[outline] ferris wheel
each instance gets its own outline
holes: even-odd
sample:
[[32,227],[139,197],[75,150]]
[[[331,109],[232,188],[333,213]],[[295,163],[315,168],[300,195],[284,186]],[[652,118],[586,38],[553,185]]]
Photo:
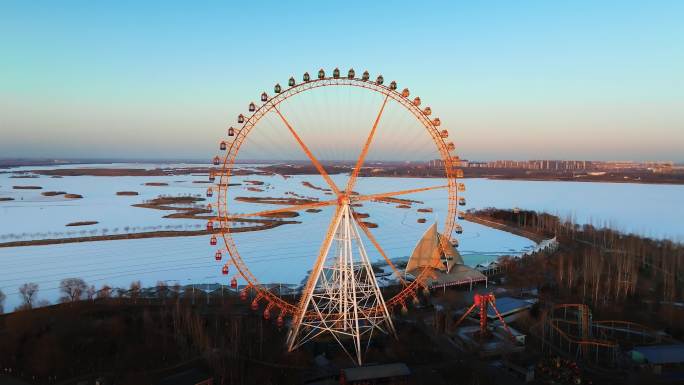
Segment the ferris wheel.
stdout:
[[[292,76],[285,87],[275,84],[272,95],[262,92],[259,103],[248,103],[248,113],[237,116],[237,126],[228,128],[224,139],[219,144],[220,154],[212,160],[216,168],[210,172],[210,181],[214,183],[207,191],[207,195],[218,197],[206,228],[213,233],[209,243],[218,247],[214,257],[219,262],[224,275],[232,274],[231,287],[241,287],[240,295],[243,300],[251,300],[252,310],[262,309],[264,318],[274,317],[279,328],[284,326],[286,319],[291,319],[287,341],[288,350],[293,350],[324,333],[333,337],[354,361],[361,365],[362,360],[363,340],[377,333],[396,335],[390,312],[394,309],[406,310],[409,303],[428,290],[429,268],[407,275],[383,246],[383,240],[374,235],[374,231],[358,210],[365,203],[365,216],[374,216],[371,204],[434,190],[444,191],[445,197],[438,203],[445,206],[440,223],[443,235],[439,240],[446,245],[457,242],[452,234],[461,228],[456,222],[459,202],[458,191],[464,191],[454,145],[438,118],[433,118],[431,108],[424,106],[420,97],[411,97],[408,87],[400,91],[395,80],[386,85],[382,75],[372,80],[367,70],[358,77],[352,68],[345,76],[336,68],[329,77],[322,68],[314,78],[305,72],[300,83]],[[256,260],[249,255],[256,248],[269,249],[268,237],[245,252],[235,229],[235,223],[252,218],[276,218],[281,215],[305,210],[330,215],[315,242],[318,248],[303,262],[309,270],[296,295],[286,295],[261,281],[249,266]],[[294,197],[276,208],[239,212],[234,208],[245,187],[239,184],[241,154],[246,153],[251,139],[266,125],[271,125],[273,130],[286,135],[293,144],[289,151],[297,151],[324,186],[317,188],[320,197],[302,200],[302,195],[292,191],[284,192]],[[405,144],[386,145],[385,153],[378,154],[376,158],[391,155],[401,161],[402,153],[395,147],[408,147],[420,142],[439,164],[440,183],[424,187],[365,192],[358,182],[364,177],[360,174],[372,149],[382,145],[378,143],[383,117],[390,108],[405,119],[402,124],[416,128],[415,139],[407,139]],[[298,98],[313,103],[307,96],[327,89],[348,90],[343,96],[347,102],[362,94],[369,98],[360,108],[375,110],[357,139],[348,139],[351,131],[345,127],[343,119],[357,119],[355,111],[344,111],[332,122],[329,113],[314,118],[287,106]],[[337,169],[334,163],[319,159],[317,145],[325,147],[335,153],[328,158],[342,157],[338,149],[352,142],[358,146],[344,174],[332,175],[328,170]],[[392,272],[396,288],[383,295],[369,254],[379,255]],[[269,150],[252,151],[245,159],[269,152],[286,140],[273,140],[273,136],[264,135]],[[261,159],[282,159],[289,154],[265,154]],[[309,138],[301,134],[301,126],[311,126]],[[331,139],[335,129],[345,136],[339,140]],[[341,111],[340,107],[328,101],[329,111]],[[355,120],[353,126],[363,125],[363,121]],[[252,187],[251,191],[260,191],[265,194],[262,189]],[[393,129],[401,124],[392,121]],[[299,115],[296,123],[291,115]],[[368,249],[363,240],[369,241]],[[315,122],[308,125],[306,119]]]

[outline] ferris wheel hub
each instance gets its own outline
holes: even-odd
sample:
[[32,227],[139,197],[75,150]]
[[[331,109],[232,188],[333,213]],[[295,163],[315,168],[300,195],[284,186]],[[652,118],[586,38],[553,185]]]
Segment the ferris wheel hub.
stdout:
[[351,200],[350,196],[346,193],[345,193],[338,197],[338,205],[341,206],[349,205],[351,204]]

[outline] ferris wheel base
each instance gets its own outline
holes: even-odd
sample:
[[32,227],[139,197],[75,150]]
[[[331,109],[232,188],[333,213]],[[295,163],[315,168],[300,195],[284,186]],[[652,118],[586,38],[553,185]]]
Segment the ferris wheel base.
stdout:
[[293,351],[317,337],[326,335],[333,338],[357,365],[362,365],[364,346],[376,332],[396,336],[395,329],[376,279],[349,204],[345,203],[340,207],[329,228],[329,234],[322,246],[319,260],[311,274],[304,293],[287,338],[288,351]]

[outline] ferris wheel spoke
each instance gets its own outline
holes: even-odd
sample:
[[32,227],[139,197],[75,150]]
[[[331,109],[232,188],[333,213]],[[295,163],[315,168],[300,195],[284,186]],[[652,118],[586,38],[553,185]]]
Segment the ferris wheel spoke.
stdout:
[[361,221],[355,216],[353,216],[355,221],[365,234],[384,259],[386,263],[390,266],[395,274],[403,285],[406,285],[406,283],[400,272],[392,262],[377,241],[365,224]]
[[241,214],[229,215],[229,219],[242,218],[251,217],[266,216],[286,212],[299,211],[305,209],[323,207],[336,205],[338,203],[337,200],[327,200],[329,201],[316,202],[307,204],[303,204],[288,206],[277,209],[267,210],[258,212]]
[[291,133],[299,144],[302,149],[307,156],[311,161],[320,174],[326,181],[330,187],[335,193],[337,196],[341,196],[341,192],[325,170],[321,163],[317,159],[305,144],[277,107],[272,107],[278,115]]
[[353,188],[361,168],[363,165],[371,143],[384,110],[390,94],[387,94],[384,99],[380,110],[377,116],[363,148],[347,184],[346,191],[349,192],[353,191]]
[[376,194],[362,195],[356,195],[351,197],[352,201],[366,201],[392,197],[401,195],[405,195],[410,194],[427,191],[441,189],[450,187],[447,185],[442,185],[440,186],[435,186],[415,189],[405,190],[390,192]]

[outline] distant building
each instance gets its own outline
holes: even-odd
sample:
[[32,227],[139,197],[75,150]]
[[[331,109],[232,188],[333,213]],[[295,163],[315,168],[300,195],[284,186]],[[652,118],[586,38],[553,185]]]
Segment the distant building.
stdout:
[[408,367],[402,363],[392,363],[394,364],[372,365],[342,369],[340,377],[340,384],[345,385],[357,385],[390,384],[401,384],[408,383],[408,377],[411,373]]
[[[495,303],[501,317],[507,322],[513,322],[521,316],[529,313],[529,309],[533,307],[537,300],[533,299],[526,300],[510,297],[497,297]],[[491,322],[495,322],[498,318],[496,313],[493,308],[489,307],[487,311],[487,317]]]
[[158,385],[213,385],[213,380],[212,376],[201,370],[196,368],[180,372],[173,375],[167,377],[158,382]]
[[[505,169],[515,169],[549,171],[565,171],[576,172],[599,171],[603,172],[616,171],[649,171],[655,173],[674,173],[683,171],[684,167],[676,165],[671,161],[649,161],[645,162],[623,161],[598,161],[576,160],[528,160],[524,161],[506,160],[482,161],[472,161],[454,157],[452,166],[462,168],[482,168]],[[427,167],[433,169],[444,169],[444,161],[441,159],[435,159],[427,162]]]
[[659,345],[637,346],[632,349],[629,354],[633,361],[638,364],[651,367],[654,373],[659,374],[665,369],[684,369],[684,344],[671,344],[669,345]]

